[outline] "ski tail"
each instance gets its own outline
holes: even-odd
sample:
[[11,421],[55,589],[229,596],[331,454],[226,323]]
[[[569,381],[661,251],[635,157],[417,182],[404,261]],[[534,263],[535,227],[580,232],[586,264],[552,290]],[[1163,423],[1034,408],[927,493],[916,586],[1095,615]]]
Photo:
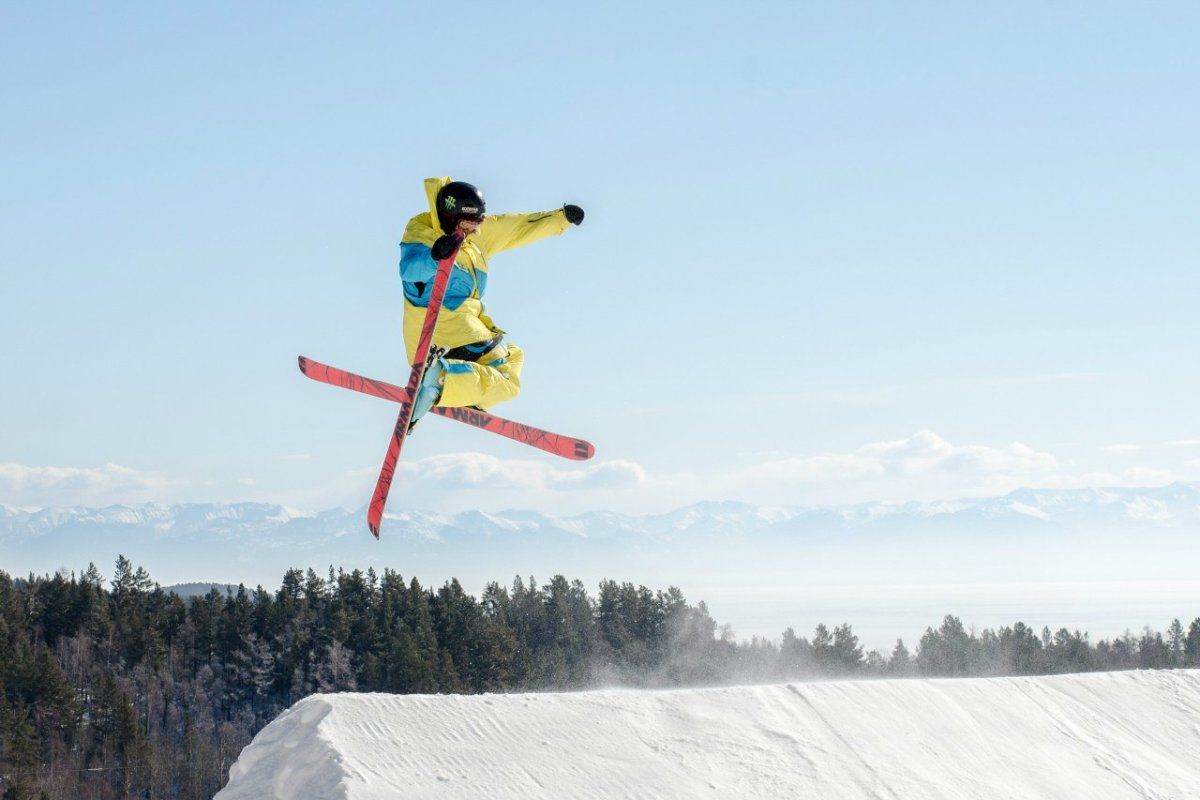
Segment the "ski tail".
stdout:
[[508,438],[570,460],[588,460],[594,456],[594,448],[592,444],[584,440],[562,435],[493,415],[489,412],[473,408],[443,407],[434,407],[432,411],[445,418],[455,420]]
[[318,362],[300,355],[298,359],[301,372],[311,379],[396,402],[411,401],[407,389],[382,381],[368,378]]

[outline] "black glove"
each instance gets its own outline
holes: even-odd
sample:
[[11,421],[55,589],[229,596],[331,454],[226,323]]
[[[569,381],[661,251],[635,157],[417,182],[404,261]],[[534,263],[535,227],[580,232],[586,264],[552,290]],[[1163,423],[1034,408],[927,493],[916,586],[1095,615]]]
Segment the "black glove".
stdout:
[[445,234],[437,239],[433,244],[431,248],[432,257],[437,261],[441,261],[451,256],[459,246],[462,237],[454,234]]
[[570,204],[563,205],[563,210],[568,222],[577,226],[581,224],[585,216],[583,209],[576,205]]

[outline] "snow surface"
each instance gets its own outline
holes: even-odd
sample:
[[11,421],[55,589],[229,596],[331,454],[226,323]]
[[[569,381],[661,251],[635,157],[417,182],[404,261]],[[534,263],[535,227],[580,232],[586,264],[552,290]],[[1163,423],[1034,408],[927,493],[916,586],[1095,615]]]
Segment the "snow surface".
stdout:
[[299,702],[266,727],[241,754],[217,800],[354,798],[819,798],[1200,798],[1200,671],[1105,673],[1032,678],[834,682],[664,691],[606,690],[573,693],[458,696],[359,694],[314,695]]

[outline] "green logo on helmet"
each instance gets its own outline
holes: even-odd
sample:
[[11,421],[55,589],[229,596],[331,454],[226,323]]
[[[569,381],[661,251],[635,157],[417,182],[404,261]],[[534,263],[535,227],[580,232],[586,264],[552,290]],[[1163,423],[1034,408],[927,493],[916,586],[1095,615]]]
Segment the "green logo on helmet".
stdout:
[[453,196],[448,196],[444,198],[444,206],[446,211],[453,210],[456,204],[456,200]]

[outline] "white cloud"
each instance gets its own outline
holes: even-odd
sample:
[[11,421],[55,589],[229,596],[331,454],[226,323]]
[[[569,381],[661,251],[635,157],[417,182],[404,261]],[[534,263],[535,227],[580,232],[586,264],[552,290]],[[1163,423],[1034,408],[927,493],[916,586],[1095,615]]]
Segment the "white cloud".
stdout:
[[907,438],[866,444],[852,453],[830,454],[765,461],[745,470],[747,476],[757,480],[813,482],[861,479],[906,479],[935,477],[984,479],[1002,476],[1015,479],[1024,479],[1053,473],[1058,465],[1053,455],[1036,451],[1027,445],[1016,443],[1000,448],[981,445],[954,445],[930,431],[921,431]]
[[905,438],[868,443],[850,452],[784,457],[773,455],[721,471],[651,476],[646,483],[662,503],[680,505],[702,499],[734,499],[769,505],[834,505],[873,501],[898,502],[1001,495],[1023,487],[1068,489],[1088,487],[1165,485],[1180,477],[1169,467],[1136,465],[1112,470],[1097,470],[1080,473],[1062,462],[1055,454],[1018,442],[1002,446],[953,443],[926,429]]
[[423,507],[466,509],[532,508],[565,513],[603,508],[634,513],[666,511],[703,500],[736,500],[763,505],[837,505],[875,501],[893,502],[946,500],[954,498],[1001,495],[1023,487],[1068,489],[1088,487],[1165,485],[1181,477],[1166,466],[1092,464],[1083,469],[1064,463],[1054,454],[1017,441],[1006,445],[952,443],[933,431],[923,430],[903,438],[867,443],[851,451],[788,456],[772,453],[740,457],[736,463],[722,464],[720,459],[692,470],[651,474],[636,463],[621,460],[566,466],[547,460],[506,460],[478,453],[456,453],[401,463],[393,490],[397,502]]
[[491,488],[499,490],[532,491],[581,491],[635,487],[645,482],[645,473],[641,466],[632,462],[620,460],[599,462],[572,468],[562,468],[550,462],[526,460],[507,460],[479,453],[469,452],[434,456],[398,465],[397,472],[406,475],[408,479],[436,485],[445,489]]
[[889,473],[912,474],[935,472],[959,474],[969,473],[984,474],[1012,474],[1031,475],[1044,474],[1057,468],[1057,460],[1050,453],[1040,453],[1026,445],[1017,442],[1001,448],[982,445],[954,445],[927,429],[902,440],[865,445],[858,452],[884,466]]
[[166,478],[158,474],[141,472],[112,463],[93,468],[65,467],[38,467],[4,462],[0,467],[0,501],[7,504],[44,507],[78,505],[100,506],[121,503],[135,503],[155,500],[170,484]]
[[[735,500],[767,506],[808,505],[824,506],[868,502],[932,501],[1003,494],[1022,487],[1056,489],[1153,486],[1200,479],[1200,461],[1183,449],[1145,448],[1135,453],[1088,449],[1086,461],[1016,442],[998,445],[951,442],[929,429],[904,437],[866,443],[849,451],[785,455],[779,452],[722,454],[686,470],[650,473],[636,462],[623,459],[574,463],[547,458],[505,459],[475,452],[444,454],[399,463],[389,506],[445,510],[525,508],[564,514],[604,509],[633,513],[667,511],[703,500]],[[147,502],[230,502],[249,500],[281,503],[314,511],[337,505],[353,508],[367,504],[378,473],[377,464],[335,475],[318,470],[295,481],[269,473],[254,478],[206,474],[207,482],[183,482],[113,464],[92,468],[26,466],[0,463],[0,503],[15,506],[98,506]]]
[[1124,486],[1158,486],[1170,484],[1176,480],[1176,476],[1172,470],[1163,468],[1143,466],[1136,466],[1123,471],[1119,482],[1111,485]]

